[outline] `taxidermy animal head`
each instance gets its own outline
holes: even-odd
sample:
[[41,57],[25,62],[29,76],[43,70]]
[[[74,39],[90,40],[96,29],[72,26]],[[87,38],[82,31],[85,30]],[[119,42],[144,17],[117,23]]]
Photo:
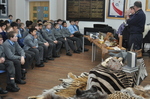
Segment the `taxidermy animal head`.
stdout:
[[110,57],[108,58],[103,62],[101,64],[102,66],[107,67],[113,70],[120,70],[123,65],[122,60],[124,59],[120,57],[119,58],[115,57]]

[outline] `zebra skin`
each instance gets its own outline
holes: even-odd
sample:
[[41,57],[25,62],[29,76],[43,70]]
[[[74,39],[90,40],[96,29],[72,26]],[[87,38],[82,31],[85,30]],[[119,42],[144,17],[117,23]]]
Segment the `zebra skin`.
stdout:
[[88,90],[89,89],[94,85],[97,86],[98,90],[104,93],[105,92],[109,94],[111,94],[115,92],[116,91],[120,91],[122,89],[129,87],[134,87],[136,84],[138,73],[138,71],[134,72],[129,74],[130,73],[126,73],[120,70],[115,71],[105,67],[101,66],[101,64],[100,64],[97,66],[91,70],[90,70],[88,78],[87,85],[86,89]]

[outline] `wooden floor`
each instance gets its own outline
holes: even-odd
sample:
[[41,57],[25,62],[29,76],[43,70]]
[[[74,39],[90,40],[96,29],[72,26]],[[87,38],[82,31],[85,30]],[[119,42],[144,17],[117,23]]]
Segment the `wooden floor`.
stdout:
[[[84,53],[78,54],[73,54],[73,56],[66,56],[64,52],[66,50],[62,50],[63,53],[62,53],[60,58],[57,58],[53,61],[48,61],[48,63],[45,63],[45,67],[36,67],[33,69],[29,69],[27,75],[26,80],[27,84],[23,85],[17,85],[22,89],[18,92],[9,92],[9,93],[5,95],[0,95],[6,97],[3,99],[27,99],[28,96],[33,96],[40,95],[44,89],[49,89],[61,83],[58,79],[61,78],[66,78],[68,73],[71,72],[76,75],[80,75],[83,72],[89,72],[89,70],[100,63],[100,55],[98,52],[96,59],[96,61],[92,62],[91,61],[91,46],[86,46],[86,48],[89,48],[89,51]],[[5,72],[4,74],[0,74],[0,83],[1,83],[0,87],[4,88],[5,90],[6,84],[5,85],[6,79]],[[150,66],[147,64],[150,64],[150,59],[148,56],[144,56],[145,63],[147,67],[147,71],[149,71],[150,70]],[[150,77],[148,76],[142,83],[141,85],[146,85],[150,83]]]

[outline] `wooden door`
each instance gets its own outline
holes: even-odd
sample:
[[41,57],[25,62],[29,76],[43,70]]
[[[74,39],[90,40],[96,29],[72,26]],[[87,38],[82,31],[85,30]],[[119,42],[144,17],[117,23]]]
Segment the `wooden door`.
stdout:
[[38,19],[39,21],[39,19],[43,21],[44,20],[49,20],[49,2],[47,1],[33,1],[35,2],[31,2],[29,3],[30,7],[29,11],[30,19],[31,20],[34,22],[37,22]]

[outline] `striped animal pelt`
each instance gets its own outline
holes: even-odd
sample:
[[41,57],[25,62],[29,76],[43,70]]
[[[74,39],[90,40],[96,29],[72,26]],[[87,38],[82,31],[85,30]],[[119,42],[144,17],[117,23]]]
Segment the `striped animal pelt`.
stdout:
[[124,72],[120,70],[115,71],[110,69],[106,67],[101,66],[101,64],[100,64],[94,68],[91,70],[90,70],[88,78],[87,85],[86,89],[90,89],[93,85],[97,86],[99,91],[104,93],[105,92],[109,94],[111,94],[115,92],[116,91],[120,91],[122,89],[129,87],[133,87],[136,83],[136,79],[137,77],[132,76],[136,74],[127,74]]

